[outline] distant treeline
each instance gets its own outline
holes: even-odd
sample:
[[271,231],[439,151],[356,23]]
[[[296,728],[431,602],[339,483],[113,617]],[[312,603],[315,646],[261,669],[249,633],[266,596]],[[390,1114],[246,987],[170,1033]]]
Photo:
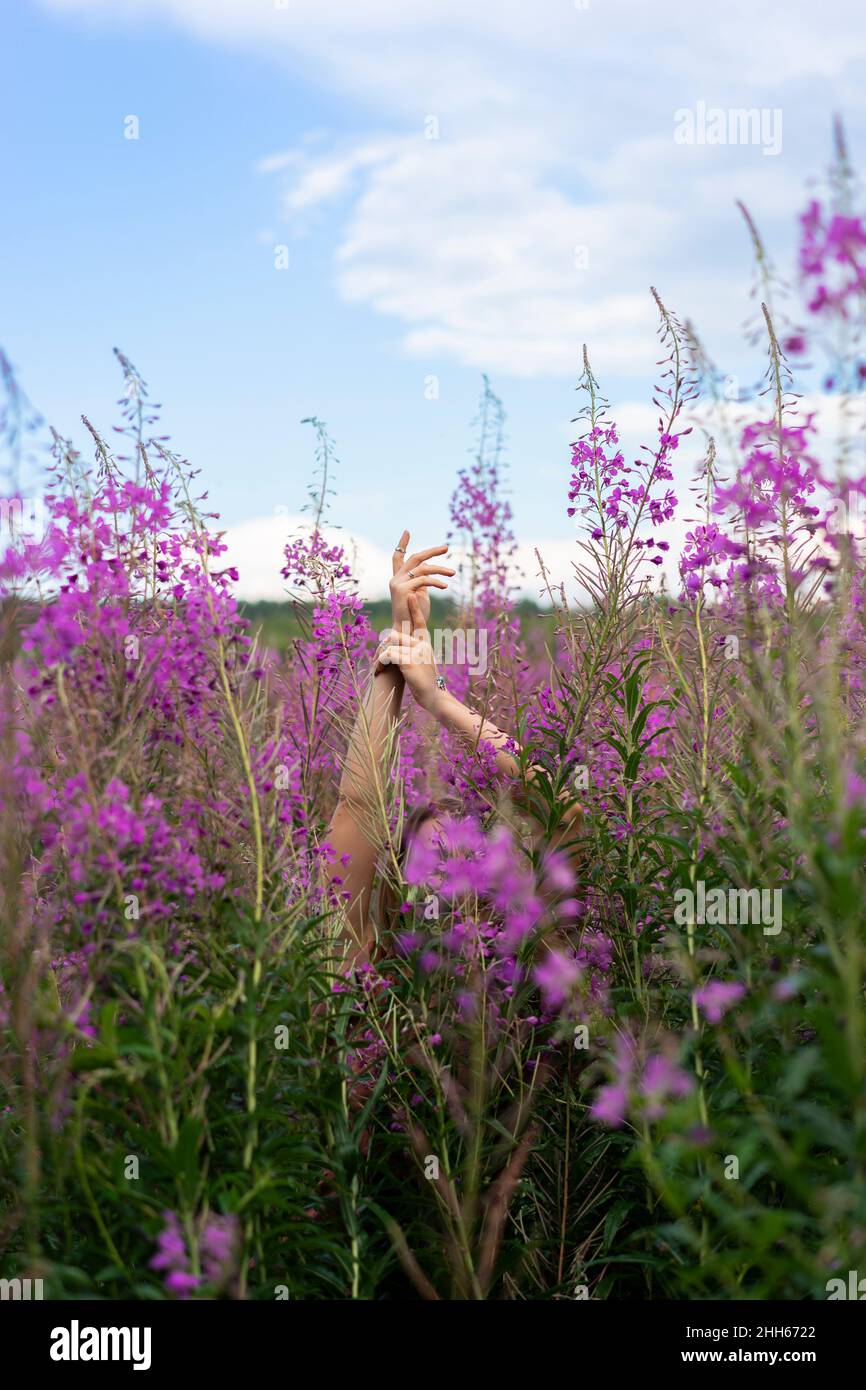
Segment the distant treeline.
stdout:
[[[305,618],[309,611],[305,605],[288,600],[282,601],[263,600],[239,604],[240,610],[250,622],[253,630],[260,632],[263,645],[282,651],[293,639],[303,635]],[[545,637],[553,638],[555,619],[552,609],[542,609],[531,600],[522,598],[515,606],[515,612],[520,622],[524,635],[543,629]],[[452,603],[433,597],[431,604],[430,630],[459,627],[458,611]],[[390,623],[391,605],[387,598],[366,603],[364,607],[372,627],[377,631],[385,629]]]

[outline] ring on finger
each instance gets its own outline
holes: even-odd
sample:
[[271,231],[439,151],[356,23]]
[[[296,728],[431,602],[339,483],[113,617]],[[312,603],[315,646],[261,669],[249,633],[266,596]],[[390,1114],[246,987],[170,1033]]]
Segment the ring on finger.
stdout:
[[414,571],[410,569],[408,572],[408,576],[410,579],[414,578]]

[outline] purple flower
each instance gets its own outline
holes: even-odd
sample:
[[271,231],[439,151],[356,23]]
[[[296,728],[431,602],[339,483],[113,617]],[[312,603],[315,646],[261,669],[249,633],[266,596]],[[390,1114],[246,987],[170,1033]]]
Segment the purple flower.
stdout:
[[166,1272],[165,1283],[166,1290],[184,1298],[198,1287],[201,1281],[191,1273],[189,1256],[185,1239],[177,1214],[167,1211],[163,1214],[164,1224],[163,1230],[157,1235],[157,1254],[152,1257],[149,1263],[151,1268]]
[[625,1122],[628,1110],[629,1095],[626,1085],[616,1083],[605,1085],[600,1088],[590,1109],[591,1115],[602,1123],[615,1128],[621,1127]]
[[182,1298],[194,1291],[200,1286],[201,1282],[200,1278],[183,1271],[176,1270],[169,1273],[165,1280],[165,1287],[170,1292],[178,1294]]
[[543,959],[533,972],[533,977],[540,989],[546,1007],[552,1011],[559,1009],[571,993],[581,974],[581,967],[575,959],[553,949],[547,949]]
[[844,797],[846,806],[850,807],[866,805],[866,778],[850,770],[846,776]]
[[742,984],[733,982],[712,981],[694,992],[695,1002],[710,1023],[718,1023],[733,1004],[745,994],[745,988]]
[[150,1267],[159,1270],[179,1268],[187,1264],[188,1258],[185,1239],[181,1231],[179,1220],[173,1212],[165,1211],[164,1216],[165,1226],[157,1237],[157,1253],[150,1261]]
[[237,1217],[232,1214],[221,1216],[212,1214],[205,1223],[199,1242],[203,1272],[208,1283],[219,1286],[225,1283],[233,1273],[239,1244],[239,1231]]
[[657,1053],[648,1058],[638,1089],[646,1102],[646,1114],[648,1119],[658,1119],[663,1113],[665,1100],[681,1098],[689,1094],[693,1086],[692,1078],[680,1068],[666,1055]]

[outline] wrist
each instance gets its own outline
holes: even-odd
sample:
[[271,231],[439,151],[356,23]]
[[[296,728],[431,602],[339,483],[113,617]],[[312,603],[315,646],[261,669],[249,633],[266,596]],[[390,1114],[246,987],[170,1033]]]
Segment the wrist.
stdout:
[[424,708],[435,718],[442,719],[450,703],[452,703],[454,697],[443,687],[435,685],[427,694],[424,703]]
[[402,689],[405,682],[404,675],[400,667],[392,663],[384,664],[380,662],[376,662],[372,669],[372,675],[374,680],[383,678],[387,678],[390,683]]

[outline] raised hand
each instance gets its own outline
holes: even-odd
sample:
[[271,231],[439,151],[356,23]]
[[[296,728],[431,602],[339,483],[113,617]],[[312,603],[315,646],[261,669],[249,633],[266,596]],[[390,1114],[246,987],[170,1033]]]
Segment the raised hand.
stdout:
[[407,618],[406,627],[391,629],[384,632],[376,654],[377,664],[399,668],[408,686],[418,703],[432,712],[442,692],[438,685],[434,656],[426,621],[421,605],[421,594],[409,591],[406,598]]
[[390,587],[392,603],[392,625],[399,633],[404,631],[404,625],[410,622],[408,599],[412,593],[418,598],[421,617],[425,626],[430,616],[430,600],[428,589],[432,587],[446,589],[448,584],[435,576],[453,577],[455,569],[433,565],[426,562],[447,553],[449,546],[443,545],[406,555],[411,533],[404,531],[393,554],[392,565],[393,572]]

